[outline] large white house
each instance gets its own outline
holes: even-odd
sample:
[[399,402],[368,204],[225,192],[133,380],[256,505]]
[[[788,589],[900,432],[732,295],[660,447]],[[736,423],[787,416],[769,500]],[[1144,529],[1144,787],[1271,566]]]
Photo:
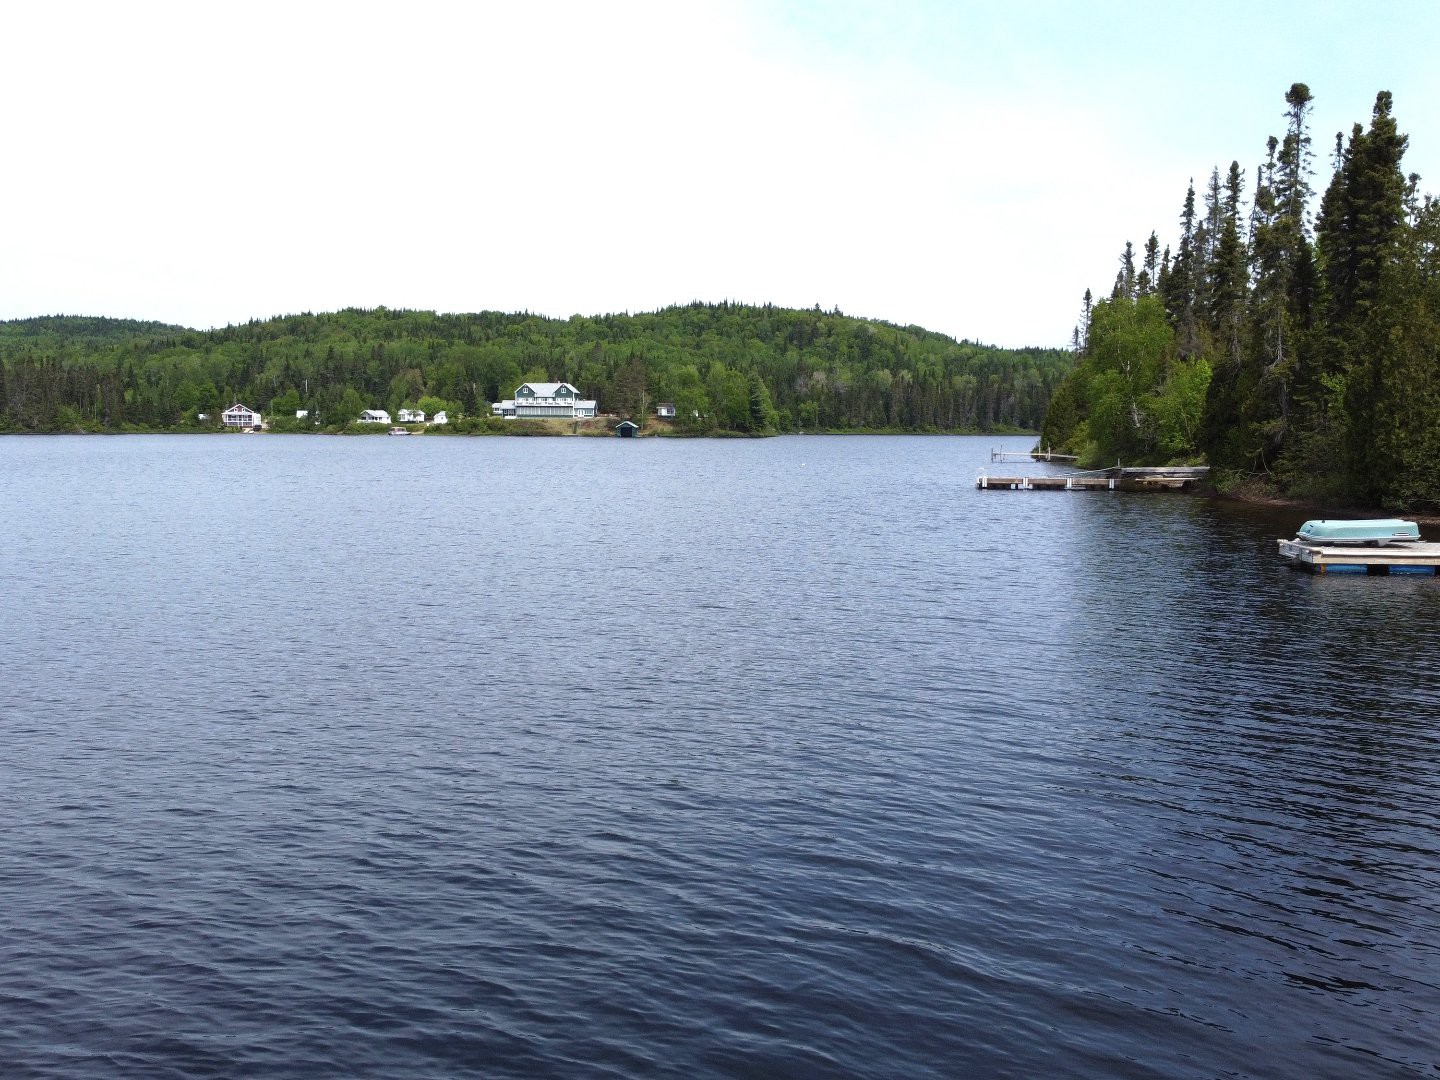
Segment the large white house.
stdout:
[[236,403],[222,413],[222,423],[225,427],[245,429],[257,429],[263,427],[261,415],[240,403]]
[[384,410],[364,410],[360,416],[358,422],[363,423],[389,424],[392,422],[390,414]]
[[580,399],[578,390],[570,383],[556,383],[524,383],[516,390],[514,398],[492,403],[492,414],[508,418],[549,418],[572,419],[595,417],[597,401]]

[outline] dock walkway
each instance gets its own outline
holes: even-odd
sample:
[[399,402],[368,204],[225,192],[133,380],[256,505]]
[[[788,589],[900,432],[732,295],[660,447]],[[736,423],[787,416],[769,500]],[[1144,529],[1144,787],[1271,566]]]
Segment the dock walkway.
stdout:
[[1076,455],[1057,454],[1047,450],[1041,450],[1037,448],[1026,452],[991,450],[990,461],[995,462],[1020,462],[1024,461],[1071,462],[1078,460]]
[[984,490],[1068,491],[1094,491],[1115,490],[1135,492],[1190,491],[1208,476],[1208,467],[1118,467],[1095,472],[1066,475],[990,476],[983,470],[977,477],[977,488]]

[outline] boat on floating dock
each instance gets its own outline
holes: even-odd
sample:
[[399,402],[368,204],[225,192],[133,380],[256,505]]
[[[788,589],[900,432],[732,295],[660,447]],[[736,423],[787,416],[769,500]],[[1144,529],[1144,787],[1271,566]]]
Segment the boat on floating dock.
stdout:
[[1091,491],[1116,490],[1134,492],[1190,491],[1205,479],[1209,471],[1208,467],[1120,467],[1083,474],[1016,476],[991,476],[983,471],[978,474],[976,487],[982,490]]
[[1361,574],[1372,575],[1411,574],[1440,575],[1440,544],[1420,542],[1417,524],[1401,519],[1368,519],[1349,521],[1322,520],[1306,521],[1293,540],[1277,539],[1279,554],[1297,568],[1320,574]]
[[1316,544],[1340,545],[1345,544],[1385,545],[1394,542],[1411,542],[1420,540],[1416,522],[1399,519],[1328,520],[1306,521],[1297,533],[1296,539]]

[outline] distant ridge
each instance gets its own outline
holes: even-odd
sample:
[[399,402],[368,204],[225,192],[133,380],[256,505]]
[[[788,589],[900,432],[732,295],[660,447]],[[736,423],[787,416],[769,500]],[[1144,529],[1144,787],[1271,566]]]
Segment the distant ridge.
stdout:
[[129,341],[138,338],[152,338],[188,332],[188,328],[152,321],[113,318],[100,316],[52,315],[17,319],[0,322],[0,341],[47,340],[96,343]]
[[205,331],[148,321],[60,315],[0,322],[0,430],[194,430],[238,400],[268,416],[273,431],[304,418],[303,430],[345,426],[367,408],[445,410],[480,429],[491,419],[491,402],[508,398],[522,382],[567,381],[608,415],[652,419],[657,403],[673,405],[672,430],[692,434],[766,434],[781,431],[945,432],[1037,430],[1054,389],[1074,363],[1068,349],[1002,349],[926,330],[814,308],[793,309],[729,302],[680,304],[654,312],[556,318],[490,311],[459,315],[383,307],[285,315]]

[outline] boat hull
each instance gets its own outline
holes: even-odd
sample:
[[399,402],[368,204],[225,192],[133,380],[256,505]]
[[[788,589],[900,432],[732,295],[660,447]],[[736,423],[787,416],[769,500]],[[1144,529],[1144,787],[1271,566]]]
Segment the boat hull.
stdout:
[[1419,531],[1415,522],[1399,519],[1370,519],[1366,520],[1307,520],[1297,533],[1296,540],[1304,543],[1329,546],[1340,545],[1373,545],[1382,546],[1392,543],[1408,543],[1419,541]]

